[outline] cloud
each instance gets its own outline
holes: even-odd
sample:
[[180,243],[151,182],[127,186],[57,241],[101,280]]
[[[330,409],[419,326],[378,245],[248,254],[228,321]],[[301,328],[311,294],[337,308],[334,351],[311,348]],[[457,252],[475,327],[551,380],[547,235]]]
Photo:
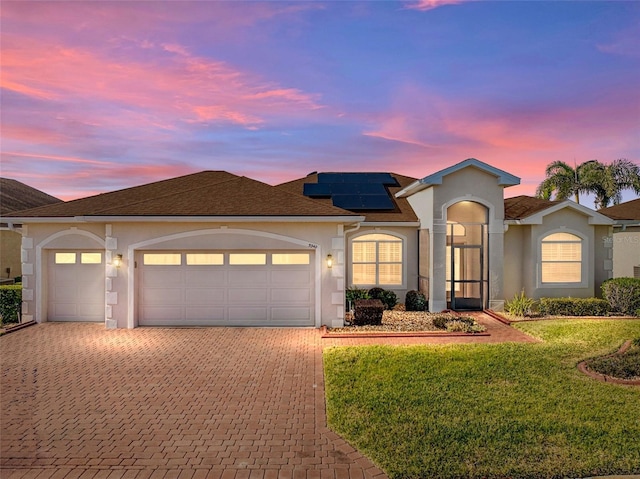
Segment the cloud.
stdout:
[[640,24],[633,27],[616,33],[615,38],[611,41],[606,43],[598,44],[597,49],[602,52],[605,53],[636,58],[640,58],[640,48],[637,47],[640,45]]
[[419,0],[416,2],[412,2],[405,4],[405,8],[410,9],[424,11],[435,9],[442,6],[449,5],[453,5],[463,3],[471,0]]

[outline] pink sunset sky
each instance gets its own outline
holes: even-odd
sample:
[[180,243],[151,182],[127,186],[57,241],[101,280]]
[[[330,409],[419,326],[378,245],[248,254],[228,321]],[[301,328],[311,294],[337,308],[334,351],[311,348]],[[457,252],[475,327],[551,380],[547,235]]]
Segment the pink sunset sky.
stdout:
[[497,2],[438,0],[415,2],[377,2],[51,1],[3,1],[1,12],[1,174],[66,200],[204,170],[225,170],[275,185],[316,171],[388,171],[420,178],[472,156],[521,178],[521,185],[507,189],[506,196],[534,193],[548,163],[559,160],[572,164],[592,159],[608,162],[620,158],[640,162],[640,2]]

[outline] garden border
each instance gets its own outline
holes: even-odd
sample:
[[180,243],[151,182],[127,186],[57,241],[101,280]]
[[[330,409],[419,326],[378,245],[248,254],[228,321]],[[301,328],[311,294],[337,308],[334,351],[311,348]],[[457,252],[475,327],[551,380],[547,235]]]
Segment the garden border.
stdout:
[[[604,382],[616,384],[636,385],[640,385],[640,380],[629,380],[617,378],[595,372],[589,369],[587,364],[590,359],[586,359],[578,363],[577,367],[579,371],[591,378]],[[611,357],[623,354],[628,350],[631,345],[631,340],[626,340],[620,348],[614,353],[602,356],[600,357]]]

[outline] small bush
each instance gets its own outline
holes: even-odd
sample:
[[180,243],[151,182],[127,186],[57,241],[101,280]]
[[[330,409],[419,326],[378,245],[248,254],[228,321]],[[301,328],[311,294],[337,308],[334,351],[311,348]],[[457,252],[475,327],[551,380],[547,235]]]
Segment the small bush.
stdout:
[[610,310],[609,302],[603,299],[593,298],[576,298],[566,297],[564,298],[541,298],[539,302],[540,313],[545,316],[606,316]]
[[381,299],[381,296],[385,289],[377,287],[375,287],[368,290],[368,298],[371,299]]
[[395,292],[388,290],[384,290],[379,299],[383,302],[386,310],[393,310],[397,304],[397,296]]
[[474,318],[457,316],[452,314],[438,314],[433,317],[432,320],[433,325],[438,329],[445,329],[450,332],[459,332],[474,333],[486,331],[486,328],[478,323]]
[[405,303],[406,311],[425,311],[427,308],[427,302],[424,294],[418,291],[413,290],[406,292]]
[[366,299],[362,300],[357,300],[355,304],[355,308],[353,324],[354,326],[375,325],[380,325],[382,322],[384,307],[383,303],[378,299]]
[[523,289],[520,294],[516,294],[512,300],[505,303],[505,308],[507,312],[512,315],[522,317],[527,316],[532,314],[532,309],[535,304],[535,300],[531,298],[527,298]]
[[346,300],[347,304],[346,305],[349,310],[352,310],[355,306],[356,301],[362,299],[369,299],[368,291],[365,289],[361,289],[355,286],[352,286],[346,290]]
[[619,312],[628,315],[633,315],[637,316],[640,309],[640,278],[621,277],[608,280],[603,283],[602,288],[603,297],[609,302],[612,311]]
[[18,323],[20,319],[21,306],[22,302],[22,285],[6,285],[4,286],[0,286],[0,323],[4,324],[13,323]]

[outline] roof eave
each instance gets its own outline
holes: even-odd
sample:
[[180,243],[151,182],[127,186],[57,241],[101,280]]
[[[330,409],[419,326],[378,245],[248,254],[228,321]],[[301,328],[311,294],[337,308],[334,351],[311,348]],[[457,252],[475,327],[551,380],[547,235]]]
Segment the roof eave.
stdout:
[[543,224],[544,217],[555,212],[565,208],[569,208],[574,210],[589,217],[588,224],[596,226],[599,225],[613,225],[615,221],[602,214],[569,200],[565,200],[526,217],[505,221],[506,224],[531,225],[538,225]]
[[186,223],[190,222],[199,223],[224,222],[233,223],[253,223],[257,222],[276,223],[298,222],[307,223],[346,223],[361,222],[365,220],[364,216],[337,215],[333,216],[329,215],[325,216],[312,215],[272,216],[261,215],[243,216],[94,216],[87,215],[83,216],[63,217],[25,217],[5,218],[5,221],[17,224],[72,223],[146,223],[163,222]]

